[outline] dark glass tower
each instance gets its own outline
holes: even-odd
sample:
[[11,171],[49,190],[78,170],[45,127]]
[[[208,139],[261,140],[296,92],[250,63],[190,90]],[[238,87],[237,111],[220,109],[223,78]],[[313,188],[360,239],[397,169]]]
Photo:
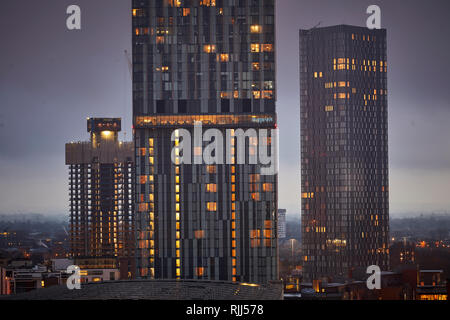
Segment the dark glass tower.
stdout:
[[66,163],[69,167],[70,217],[70,237],[71,255],[79,266],[88,265],[92,268],[116,268],[120,268],[121,278],[129,278],[134,277],[135,269],[135,239],[132,178],[134,173],[133,148],[132,142],[120,142],[117,137],[121,129],[121,118],[87,118],[87,129],[90,134],[90,141],[70,143],[66,143]]
[[[234,0],[133,0],[133,106],[136,167],[136,207],[138,255],[137,262],[140,276],[159,279],[205,279],[262,283],[278,278],[276,228],[277,196],[277,175],[261,175],[261,162],[240,164],[235,161],[236,149],[231,147],[233,161],[229,164],[189,164],[171,161],[171,151],[181,142],[178,137],[172,142],[174,131],[183,129],[193,133],[194,122],[201,123],[204,129],[216,128],[225,136],[226,130],[243,128],[257,131],[276,128],[275,99],[275,24],[273,0],[238,1]],[[246,161],[255,151],[249,150],[258,142],[247,138]],[[192,148],[192,154],[197,156],[201,148]]]
[[389,207],[388,182],[388,154],[386,30],[370,30],[366,28],[341,25],[300,31],[301,148],[302,229],[303,275],[305,280],[310,281],[324,277],[345,278],[352,275],[352,271],[365,270],[370,265],[378,265],[383,271],[388,268]]

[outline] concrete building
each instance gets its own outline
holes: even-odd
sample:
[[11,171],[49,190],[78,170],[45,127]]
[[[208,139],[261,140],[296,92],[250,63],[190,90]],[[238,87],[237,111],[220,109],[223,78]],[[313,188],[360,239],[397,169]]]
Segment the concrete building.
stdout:
[[78,265],[77,260],[86,258],[91,260],[111,258],[116,260],[116,268],[122,263],[122,278],[130,278],[134,276],[135,264],[135,228],[133,210],[133,190],[134,158],[133,143],[118,141],[118,134],[121,129],[121,118],[87,118],[87,129],[90,134],[90,141],[71,143],[66,143],[66,163],[69,167],[70,217],[70,246],[71,256]]

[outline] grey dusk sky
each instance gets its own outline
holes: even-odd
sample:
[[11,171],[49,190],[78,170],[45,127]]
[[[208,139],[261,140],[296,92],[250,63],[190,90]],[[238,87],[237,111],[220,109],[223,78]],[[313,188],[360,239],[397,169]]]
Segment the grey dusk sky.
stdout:
[[[131,79],[124,50],[131,52],[131,0],[25,0],[21,1],[1,1],[0,6],[0,213],[24,213],[33,212],[68,215],[68,171],[64,164],[64,144],[70,141],[87,140],[86,116],[122,117],[127,140],[131,140]],[[280,140],[279,205],[293,215],[300,212],[299,108],[298,51],[298,30],[310,28],[321,22],[321,26],[344,24],[364,26],[367,18],[366,9],[371,4],[378,4],[382,11],[382,27],[387,29],[388,37],[389,138],[390,166],[390,206],[392,215],[426,213],[437,211],[450,211],[450,40],[450,2],[446,0],[376,1],[354,0],[277,0],[277,81]],[[82,31],[68,31],[66,27],[66,8],[71,4],[78,4],[82,10]]]

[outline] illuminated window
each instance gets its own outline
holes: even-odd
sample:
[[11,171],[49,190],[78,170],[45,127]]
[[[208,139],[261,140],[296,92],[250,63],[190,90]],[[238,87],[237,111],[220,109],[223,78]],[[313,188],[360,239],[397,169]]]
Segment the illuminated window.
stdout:
[[260,52],[260,44],[251,44],[251,52],[255,53]]
[[271,90],[265,90],[263,91],[262,92],[262,98],[265,99],[273,99],[273,91]]
[[197,266],[196,271],[197,276],[203,276],[204,274],[204,267],[198,267]]
[[225,92],[221,92],[220,95],[220,97],[223,99],[227,99],[231,98],[231,93],[229,92],[223,91]]
[[217,209],[217,203],[215,202],[208,202],[207,205],[207,211],[216,211]]
[[261,91],[252,91],[253,97],[255,99],[260,99],[261,97]]
[[258,174],[250,174],[250,181],[251,183],[255,183],[260,181],[260,175]]
[[330,112],[334,110],[334,106],[325,106],[325,110],[326,112]]
[[251,33],[261,33],[262,31],[262,27],[259,25],[251,25],[250,29]]
[[138,149],[140,150],[140,156],[145,156],[146,154],[146,150],[147,149],[143,148]]
[[260,239],[251,239],[251,246],[252,248],[259,247],[260,245]]
[[217,57],[219,58],[221,62],[228,62],[229,60],[229,54],[221,54]]
[[140,178],[140,184],[145,184],[147,181],[147,176],[145,175],[141,175]]
[[183,8],[183,16],[187,16],[190,15],[190,8]]
[[260,200],[260,194],[258,193],[252,193],[251,197],[252,197],[253,200],[258,201]]
[[217,184],[207,184],[206,187],[206,191],[209,192],[217,192]]
[[269,192],[273,191],[273,184],[271,183],[263,183],[262,190],[265,192]]
[[201,239],[205,237],[205,231],[203,230],[196,230],[195,232],[194,230],[194,235],[196,239]]
[[215,165],[209,165],[206,167],[206,171],[210,174],[215,174],[217,171],[217,169]]
[[256,62],[252,63],[252,70],[255,71],[259,71],[260,69],[260,64],[259,62]]
[[262,51],[265,52],[272,52],[273,50],[273,44],[263,44],[262,47]]
[[215,45],[207,44],[209,45],[204,45],[204,52],[209,53],[214,53],[216,51],[216,47]]
[[209,7],[212,6],[216,6],[216,0],[200,0],[200,4],[201,6],[205,6]]

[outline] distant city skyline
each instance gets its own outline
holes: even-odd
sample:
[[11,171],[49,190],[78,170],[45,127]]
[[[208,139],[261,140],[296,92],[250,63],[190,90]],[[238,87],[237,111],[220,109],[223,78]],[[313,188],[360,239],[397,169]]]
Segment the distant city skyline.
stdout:
[[[72,1],[4,2],[0,4],[0,35],[3,50],[0,65],[0,144],[0,213],[22,213],[31,212],[68,215],[67,172],[64,163],[64,142],[74,140],[84,140],[88,137],[81,120],[89,116],[122,117],[126,140],[131,141],[131,78],[124,50],[131,52],[131,9],[129,1],[83,0],[76,1],[83,11],[82,31],[67,31],[65,24],[65,10]],[[444,36],[450,29],[450,22],[447,17],[450,7],[449,1],[409,1],[405,3],[385,1],[313,1],[283,0],[277,3],[277,78],[280,145],[279,208],[286,208],[289,216],[300,213],[300,157],[299,144],[293,137],[299,136],[298,30],[310,28],[320,22],[322,26],[345,24],[364,26],[367,16],[365,11],[369,4],[378,4],[382,11],[382,27],[387,29],[388,42],[389,140],[390,162],[390,205],[392,217],[404,213],[427,213],[450,210],[450,168],[450,128],[447,123],[450,116],[450,96],[448,74],[450,70],[450,62],[447,58],[450,45]]]

